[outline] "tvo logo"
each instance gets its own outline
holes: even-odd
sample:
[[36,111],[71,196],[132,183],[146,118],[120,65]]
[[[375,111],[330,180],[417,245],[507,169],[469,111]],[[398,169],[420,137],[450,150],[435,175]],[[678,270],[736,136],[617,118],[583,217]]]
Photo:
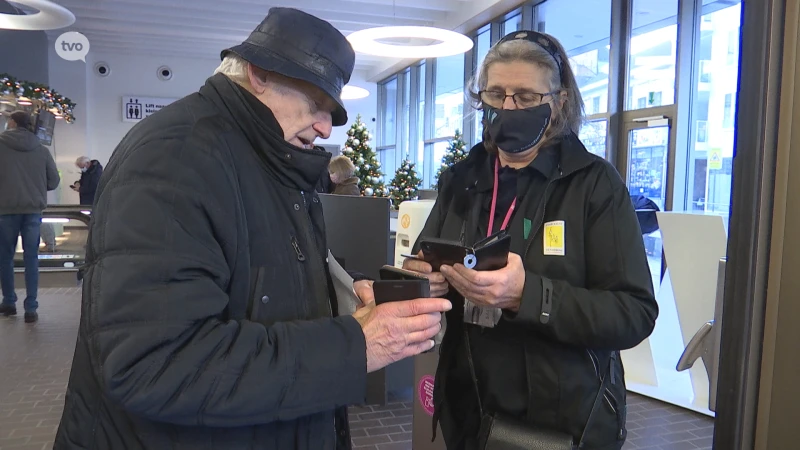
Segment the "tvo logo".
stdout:
[[70,61],[75,61],[80,60],[86,63],[85,58],[90,49],[90,44],[86,36],[81,33],[72,31],[61,34],[55,41],[55,51],[61,58]]

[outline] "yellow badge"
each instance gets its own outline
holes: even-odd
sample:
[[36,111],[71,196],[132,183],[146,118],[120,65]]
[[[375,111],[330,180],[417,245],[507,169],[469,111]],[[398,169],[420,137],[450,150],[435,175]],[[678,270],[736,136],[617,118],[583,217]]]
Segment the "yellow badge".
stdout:
[[565,221],[552,221],[544,224],[544,246],[543,251],[544,255],[563,256],[565,255],[565,242],[564,237]]

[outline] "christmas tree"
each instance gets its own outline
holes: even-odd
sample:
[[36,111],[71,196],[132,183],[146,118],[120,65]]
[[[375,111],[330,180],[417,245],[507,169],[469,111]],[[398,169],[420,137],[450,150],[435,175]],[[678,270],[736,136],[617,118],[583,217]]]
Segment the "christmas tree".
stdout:
[[369,146],[370,135],[359,114],[355,122],[347,132],[348,138],[343,151],[343,155],[347,156],[353,163],[356,168],[355,176],[359,178],[359,185],[362,195],[374,197],[384,197],[386,194],[386,190],[382,180],[381,166],[377,159],[377,155]]
[[418,196],[418,187],[422,183],[415,169],[415,164],[411,163],[407,158],[402,163],[400,168],[396,172],[395,176],[391,183],[389,189],[394,209],[398,209],[401,202],[409,200],[415,200]]
[[441,167],[438,170],[432,187],[435,188],[438,186],[438,182],[440,175],[457,163],[465,159],[468,153],[465,141],[464,143],[462,135],[459,130],[456,130],[453,140],[450,142],[442,161]]

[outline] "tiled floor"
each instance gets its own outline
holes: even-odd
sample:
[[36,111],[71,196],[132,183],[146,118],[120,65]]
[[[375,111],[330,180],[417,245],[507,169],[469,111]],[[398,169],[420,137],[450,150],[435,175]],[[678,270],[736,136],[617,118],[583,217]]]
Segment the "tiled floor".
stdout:
[[[74,347],[80,308],[80,288],[63,288],[59,289],[43,289],[40,293],[40,322],[36,324],[24,324],[22,317],[0,318],[0,450],[37,450],[50,449],[63,405],[63,397]],[[710,449],[713,429],[713,419],[631,394],[629,398],[628,437],[624,450],[679,450]],[[355,407],[350,411],[354,446],[359,450],[411,450],[411,406],[409,398],[393,398],[391,403],[384,407]]]

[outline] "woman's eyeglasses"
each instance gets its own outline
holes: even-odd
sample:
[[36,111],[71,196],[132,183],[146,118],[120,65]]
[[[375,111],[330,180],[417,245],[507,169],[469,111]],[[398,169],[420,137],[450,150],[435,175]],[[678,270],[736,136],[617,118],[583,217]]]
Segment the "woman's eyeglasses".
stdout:
[[548,96],[552,96],[558,93],[557,91],[546,93],[539,93],[527,92],[511,94],[510,95],[503,92],[487,90],[478,92],[483,103],[495,108],[501,108],[505,102],[506,98],[511,97],[515,105],[519,108],[529,108],[541,105],[544,101],[544,98]]

